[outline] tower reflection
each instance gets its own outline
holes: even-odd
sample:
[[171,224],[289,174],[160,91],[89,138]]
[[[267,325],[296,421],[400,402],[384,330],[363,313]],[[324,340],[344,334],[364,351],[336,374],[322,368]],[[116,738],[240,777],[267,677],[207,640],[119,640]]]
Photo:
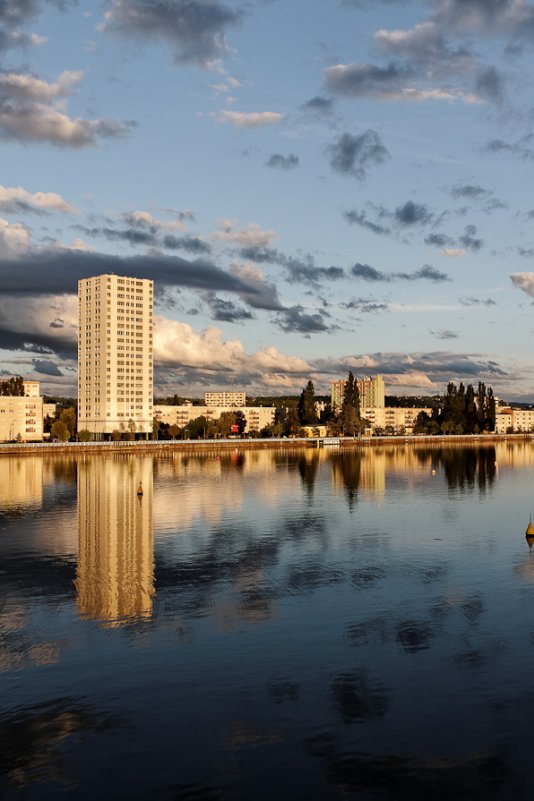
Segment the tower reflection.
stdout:
[[[110,625],[119,625],[132,620],[150,618],[152,611],[154,590],[153,477],[153,457],[120,456],[105,459],[89,457],[79,461],[77,482],[79,548],[76,584],[78,609],[81,617],[103,621]],[[136,494],[141,481],[143,489],[142,498]]]

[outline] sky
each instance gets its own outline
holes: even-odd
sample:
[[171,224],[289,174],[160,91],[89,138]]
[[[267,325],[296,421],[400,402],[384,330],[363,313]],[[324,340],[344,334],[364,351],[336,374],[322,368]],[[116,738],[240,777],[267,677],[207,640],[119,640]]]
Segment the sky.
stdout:
[[383,374],[390,394],[435,394],[450,381],[490,384],[501,399],[534,401],[534,373],[532,355],[534,280],[534,4],[519,0],[94,0],[0,0],[0,375],[20,374],[40,381],[48,394],[76,395],[77,279],[108,272],[155,280],[155,393],[201,396],[206,389],[245,388],[249,395],[297,393],[310,377],[320,393],[351,370],[358,375]]

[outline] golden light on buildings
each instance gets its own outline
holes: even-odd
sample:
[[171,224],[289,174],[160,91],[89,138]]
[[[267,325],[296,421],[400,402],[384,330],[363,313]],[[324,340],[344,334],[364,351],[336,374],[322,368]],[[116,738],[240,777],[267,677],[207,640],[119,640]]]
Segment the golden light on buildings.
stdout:
[[[78,468],[78,510],[79,548],[76,585],[78,610],[82,617],[106,622],[111,625],[119,625],[132,620],[149,618],[152,614],[154,583],[153,549],[154,545],[152,504],[153,494],[153,456],[121,456],[103,458],[90,457],[80,461]],[[144,494],[138,497],[137,490],[141,482]]]

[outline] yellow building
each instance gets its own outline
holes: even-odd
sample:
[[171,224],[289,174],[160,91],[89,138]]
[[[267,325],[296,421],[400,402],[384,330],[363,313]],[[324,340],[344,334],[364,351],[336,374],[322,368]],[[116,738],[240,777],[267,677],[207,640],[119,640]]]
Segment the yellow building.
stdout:
[[217,420],[224,412],[242,412],[246,420],[245,434],[252,430],[259,431],[274,423],[276,407],[265,407],[203,406],[186,404],[184,405],[159,405],[154,407],[154,418],[162,423],[170,425],[176,425],[180,428],[184,428],[191,420],[203,416],[210,420]]
[[243,391],[211,391],[204,394],[204,405],[210,407],[244,407],[246,404],[246,393]]
[[361,408],[361,417],[369,421],[371,429],[373,433],[378,429],[385,431],[391,428],[395,434],[411,434],[417,417],[422,411],[431,416],[432,410],[427,408],[392,407],[378,408]]
[[78,347],[78,430],[86,429],[97,435],[109,434],[114,430],[134,430],[146,434],[152,433],[153,409],[153,281],[113,275],[101,275],[78,281],[79,316]]
[[25,508],[40,507],[43,499],[43,459],[41,455],[35,457],[30,455],[24,455],[18,457],[12,456],[0,459],[0,509],[5,510],[21,506]]
[[[380,374],[373,377],[356,378],[355,381],[358,388],[360,400],[360,408],[384,408],[385,404],[385,386],[383,378]],[[331,383],[331,399],[332,409],[339,411],[343,403],[346,380],[338,380]]]
[[38,442],[43,440],[43,402],[41,397],[9,396],[0,396],[0,441],[7,442],[15,441],[30,442]]
[[[78,610],[83,617],[100,620],[117,626],[132,619],[151,617],[154,591],[153,534],[153,458],[149,456],[121,456],[106,458],[86,458],[78,463],[77,481],[78,531],[79,543],[76,585]],[[138,498],[137,491],[141,483],[144,494]]]
[[515,432],[534,432],[534,410],[512,409],[507,408],[503,409],[499,409],[496,415],[496,433],[506,433],[511,429]]

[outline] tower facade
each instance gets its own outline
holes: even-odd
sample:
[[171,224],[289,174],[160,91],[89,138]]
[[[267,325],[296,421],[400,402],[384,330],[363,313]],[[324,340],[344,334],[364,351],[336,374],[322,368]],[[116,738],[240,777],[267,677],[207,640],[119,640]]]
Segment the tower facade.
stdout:
[[116,430],[134,433],[151,434],[153,422],[153,284],[151,280],[106,274],[80,280],[78,284],[79,315],[78,346],[78,430],[85,429],[96,435],[104,435]]

